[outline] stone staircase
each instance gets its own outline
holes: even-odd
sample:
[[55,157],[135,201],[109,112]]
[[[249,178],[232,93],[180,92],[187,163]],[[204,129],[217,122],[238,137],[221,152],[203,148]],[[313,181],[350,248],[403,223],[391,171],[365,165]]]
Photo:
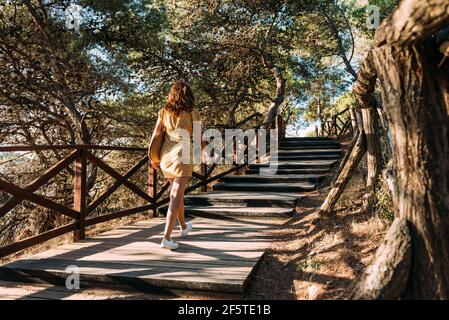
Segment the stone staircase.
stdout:
[[[277,164],[278,169],[275,175],[260,175],[260,169],[269,166],[269,161],[261,163],[250,165],[243,176],[224,176],[219,183],[213,186],[212,191],[186,196],[185,210],[187,215],[192,216],[209,218],[238,216],[257,217],[291,217],[295,212],[295,208],[302,197],[301,193],[315,190],[322,182],[330,172],[333,166],[339,161],[341,154],[341,149],[339,144],[328,138],[285,138],[279,145]],[[167,207],[161,209],[161,213],[166,214]]]

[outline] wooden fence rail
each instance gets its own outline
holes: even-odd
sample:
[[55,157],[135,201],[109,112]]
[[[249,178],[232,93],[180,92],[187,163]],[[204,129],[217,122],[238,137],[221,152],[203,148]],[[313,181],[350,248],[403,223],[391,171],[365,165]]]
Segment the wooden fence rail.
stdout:
[[[105,146],[93,145],[24,146],[19,144],[14,146],[0,146],[0,152],[16,152],[62,150],[69,151],[68,155],[48,169],[39,177],[30,183],[21,187],[0,178],[0,190],[12,195],[9,199],[0,205],[0,219],[24,201],[28,201],[57,213],[73,219],[70,223],[23,240],[18,241],[0,248],[0,258],[13,254],[25,249],[68,233],[73,232],[75,241],[84,239],[86,234],[86,227],[131,215],[148,211],[151,217],[155,216],[159,207],[168,203],[169,199],[167,192],[169,184],[162,176],[160,180],[158,172],[152,167],[147,154],[147,148]],[[41,188],[47,184],[57,175],[73,165],[73,207],[68,207],[36,193]],[[145,204],[140,206],[97,216],[92,216],[93,212],[101,205],[121,186],[125,186],[137,197],[143,199]],[[225,176],[237,172],[248,163],[238,164],[234,162],[231,168],[217,174],[212,175],[218,166],[214,163],[210,166],[201,162],[199,172],[194,172],[191,184],[186,190],[186,194],[198,189],[203,192],[207,191],[209,184]],[[121,174],[93,153],[98,150],[115,151],[141,154],[138,162],[125,173]],[[97,167],[113,178],[114,182],[94,199],[89,199],[87,172],[89,165]],[[148,169],[148,188],[144,191],[129,179],[146,165]],[[263,127],[271,128],[278,127],[281,134],[285,133],[283,120],[279,117],[270,123],[264,123],[252,128],[257,129]],[[248,142],[245,141],[245,154],[247,159]],[[246,121],[253,120],[257,116],[249,116]],[[237,156],[235,147],[233,157]],[[240,122],[240,127],[247,122]],[[262,142],[257,141],[257,146]]]
[[327,119],[323,122],[321,135],[324,137],[335,138],[339,138],[351,130],[353,130],[352,119],[350,111],[350,108],[347,108]]

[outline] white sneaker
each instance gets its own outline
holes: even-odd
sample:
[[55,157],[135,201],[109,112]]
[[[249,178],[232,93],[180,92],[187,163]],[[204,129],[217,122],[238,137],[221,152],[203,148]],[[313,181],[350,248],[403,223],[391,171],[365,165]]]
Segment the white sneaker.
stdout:
[[187,224],[186,222],[186,228],[184,229],[181,228],[181,237],[185,237],[189,235],[187,234],[192,230],[193,226],[192,222],[188,222]]
[[160,248],[167,248],[165,249],[175,250],[179,248],[179,244],[172,240],[167,240],[164,238],[163,238],[160,246],[162,247]]

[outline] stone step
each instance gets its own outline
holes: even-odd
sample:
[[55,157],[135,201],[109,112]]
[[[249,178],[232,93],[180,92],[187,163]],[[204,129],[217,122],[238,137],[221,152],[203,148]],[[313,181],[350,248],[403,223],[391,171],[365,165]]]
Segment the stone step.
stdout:
[[[295,208],[259,207],[244,207],[222,206],[208,206],[186,205],[185,208],[185,214],[189,216],[196,217],[209,218],[232,217],[291,217],[295,212]],[[166,216],[168,208],[168,205],[159,209],[160,214]]]
[[282,143],[278,148],[278,150],[295,150],[299,151],[306,150],[310,151],[323,149],[332,150],[341,150],[341,146],[339,144],[331,145],[302,145],[286,144],[282,145]]
[[209,192],[186,196],[186,205],[214,206],[255,207],[265,207],[288,208],[294,208],[302,197],[302,196],[295,193],[258,192],[247,192],[225,191],[211,191]]
[[[277,163],[277,170],[290,169],[312,169],[319,168],[331,170],[329,169],[339,161],[337,160],[307,160],[297,161],[299,160],[293,161],[283,161],[273,162],[272,165],[273,167]],[[263,163],[259,163],[250,165],[249,168],[250,169],[268,168],[270,165],[270,163],[267,162]]]
[[232,176],[228,176],[221,178],[221,181],[225,183],[252,183],[256,184],[265,183],[275,183],[298,182],[308,182],[318,184],[325,179],[327,175],[307,174],[302,174],[297,175],[293,174],[285,175],[264,175],[254,174],[252,175]]
[[316,189],[317,185],[316,183],[305,182],[285,183],[265,183],[257,184],[249,182],[248,183],[243,182],[239,183],[220,183],[213,186],[213,190],[246,191],[260,191],[283,192],[296,192],[311,191]]
[[338,160],[340,157],[340,155],[325,154],[319,155],[306,155],[302,154],[304,155],[279,155],[278,158],[279,161],[292,161],[299,160],[297,161],[304,160]]
[[280,147],[312,147],[321,146],[319,147],[328,146],[339,146],[339,144],[333,141],[283,141],[280,143]]
[[322,137],[286,137],[282,140],[285,141],[333,141],[333,139],[332,138]]
[[342,152],[341,148],[320,148],[318,149],[279,149],[277,153],[278,156],[303,156],[301,155],[318,156],[325,155],[340,156]]
[[[280,169],[276,171],[276,176],[285,175],[295,175],[310,174],[321,175],[326,174],[330,172],[330,168],[305,168],[303,169]],[[259,175],[260,173],[260,169],[258,168],[254,168],[252,169],[248,169],[244,172],[249,175]]]

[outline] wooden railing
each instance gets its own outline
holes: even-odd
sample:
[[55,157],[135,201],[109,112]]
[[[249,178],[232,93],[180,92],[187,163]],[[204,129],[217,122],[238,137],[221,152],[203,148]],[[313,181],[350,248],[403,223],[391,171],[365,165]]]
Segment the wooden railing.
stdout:
[[325,137],[334,138],[339,138],[349,131],[353,130],[351,111],[350,108],[347,108],[327,119],[323,122],[321,136]]
[[[0,258],[4,257],[68,233],[73,232],[75,241],[84,239],[86,235],[86,227],[131,215],[148,211],[151,217],[155,216],[159,207],[169,202],[168,190],[169,182],[152,167],[147,154],[147,148],[116,147],[92,145],[59,145],[55,146],[0,146],[0,153],[7,152],[34,152],[54,150],[67,150],[69,154],[48,169],[39,177],[30,183],[22,187],[0,178],[0,190],[12,195],[9,199],[0,205],[0,219],[24,201],[33,203],[69,218],[72,222],[26,239],[20,240],[0,248]],[[73,207],[65,206],[36,193],[41,188],[50,182],[58,174],[68,169],[73,173]],[[199,172],[194,172],[192,181],[186,190],[186,194],[198,189],[203,192],[207,191],[209,184],[227,175],[237,172],[247,165],[247,157],[248,141],[245,141],[245,154],[246,160],[244,164],[233,163],[230,168],[214,175],[217,165],[213,164],[209,166],[201,162]],[[92,216],[92,212],[106,201],[120,186],[125,186],[136,196],[144,200],[145,205],[96,216]],[[104,161],[93,154],[99,150],[124,152],[140,154],[138,162],[124,174],[119,173]],[[87,178],[88,164],[100,169],[113,178],[114,182],[94,199],[90,199]],[[129,179],[146,165],[148,169],[148,188],[144,191]],[[281,118],[279,117],[271,123],[264,123],[252,128],[257,129],[262,127],[271,128],[278,127],[281,135],[285,132]],[[245,122],[240,123],[240,127],[254,118],[249,116]],[[234,157],[237,151],[234,147]],[[73,164],[73,169],[69,168]]]
[[[151,210],[151,206],[147,205],[127,210],[114,212],[106,215],[95,217],[88,216],[116,190],[123,185],[129,189],[137,196],[142,198],[147,202],[153,202],[153,196],[142,190],[135,184],[129,180],[138,170],[148,163],[147,149],[142,148],[113,147],[89,145],[60,145],[56,146],[0,146],[0,152],[16,152],[58,150],[68,150],[69,154],[47,170],[39,177],[24,187],[20,187],[0,178],[0,189],[13,196],[0,206],[0,218],[5,216],[9,212],[26,200],[40,206],[73,219],[73,222],[24,240],[18,241],[4,247],[0,248],[0,258],[70,232],[74,232],[74,240],[85,239],[85,227],[135,213]],[[64,170],[68,169],[73,163],[73,207],[65,206],[36,193],[39,189],[43,187]],[[139,162],[123,175],[122,175],[91,152],[95,150],[102,150],[132,152],[141,153],[142,157]],[[87,186],[87,170],[89,162],[101,169],[115,179],[114,183],[97,197],[88,203]]]

